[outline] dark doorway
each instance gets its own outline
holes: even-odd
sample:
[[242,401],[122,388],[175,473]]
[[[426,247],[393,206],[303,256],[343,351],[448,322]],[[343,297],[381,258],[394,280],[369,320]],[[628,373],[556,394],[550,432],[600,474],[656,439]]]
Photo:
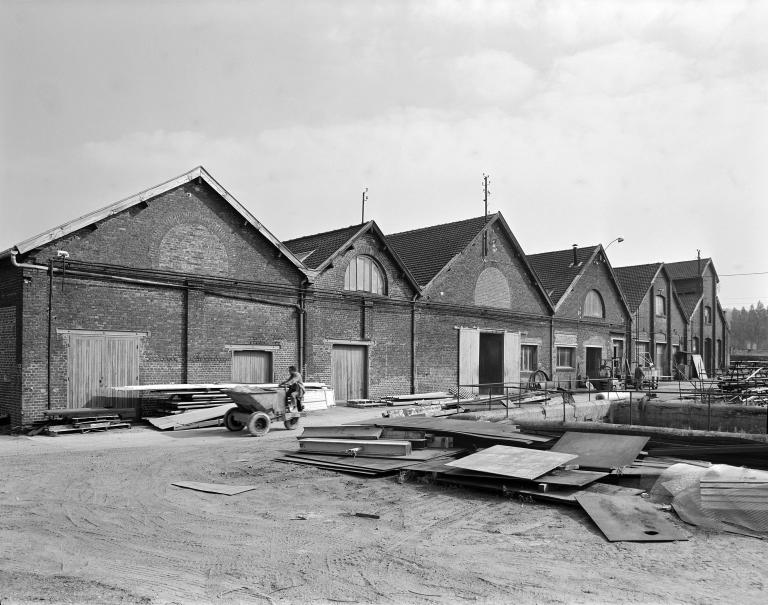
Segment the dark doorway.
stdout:
[[714,376],[713,367],[713,355],[712,338],[706,338],[704,342],[704,361],[707,373],[707,375],[711,377]]
[[503,394],[504,366],[504,335],[493,333],[480,333],[479,340],[479,383],[482,385],[478,391],[482,394]]
[[586,371],[587,377],[591,379],[598,378],[600,375],[600,370],[602,362],[602,347],[586,347]]

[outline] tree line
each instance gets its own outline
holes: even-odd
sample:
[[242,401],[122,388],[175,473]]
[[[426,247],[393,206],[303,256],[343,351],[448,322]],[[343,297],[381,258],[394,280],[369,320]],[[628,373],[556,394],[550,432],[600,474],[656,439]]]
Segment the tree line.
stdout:
[[758,301],[757,305],[751,305],[748,310],[743,307],[739,310],[734,308],[730,310],[729,315],[732,348],[738,350],[768,350],[768,310],[762,302]]

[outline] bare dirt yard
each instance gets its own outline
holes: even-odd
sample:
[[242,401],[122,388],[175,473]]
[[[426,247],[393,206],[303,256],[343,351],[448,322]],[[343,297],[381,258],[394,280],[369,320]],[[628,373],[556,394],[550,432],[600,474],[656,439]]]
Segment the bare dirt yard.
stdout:
[[[54,437],[0,436],[0,603],[182,603],[741,603],[766,602],[768,543],[756,539],[689,528],[691,540],[668,543],[609,543],[578,507],[528,502],[486,492],[414,481],[399,482],[397,477],[363,478],[274,461],[282,450],[296,450],[296,433],[277,427],[260,439],[218,428],[171,432],[138,427],[128,430]],[[374,417],[380,412],[340,407],[310,414],[306,425],[340,424]],[[197,492],[172,486],[176,480],[258,486],[256,490],[233,496]],[[380,518],[362,517],[355,513],[376,514]]]

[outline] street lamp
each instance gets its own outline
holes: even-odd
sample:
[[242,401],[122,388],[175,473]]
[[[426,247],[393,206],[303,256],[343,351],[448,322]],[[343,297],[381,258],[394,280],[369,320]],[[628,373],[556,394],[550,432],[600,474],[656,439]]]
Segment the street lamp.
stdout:
[[604,251],[608,249],[608,247],[615,242],[616,242],[620,243],[624,241],[624,238],[622,237],[618,237],[616,238],[610,242],[604,247]]

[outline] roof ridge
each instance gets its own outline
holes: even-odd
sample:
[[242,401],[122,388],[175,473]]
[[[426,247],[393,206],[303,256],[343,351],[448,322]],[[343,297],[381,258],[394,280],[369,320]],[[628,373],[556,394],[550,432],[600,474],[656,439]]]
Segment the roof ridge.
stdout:
[[[555,250],[529,254],[526,254],[527,257],[538,256],[548,254],[562,253],[567,252],[569,253],[573,251],[573,248],[567,248],[565,249]],[[597,244],[591,245],[577,247],[577,251],[588,250],[593,250],[599,247],[601,244]]]
[[[465,219],[432,225],[424,227],[393,233],[387,234],[387,237],[391,237],[404,235],[451,225],[456,225],[462,223],[466,223],[485,218],[482,214],[481,216]],[[488,215],[489,219],[498,215],[500,213],[496,212]]]
[[358,229],[362,229],[367,223],[372,221],[367,221],[366,223],[349,225],[349,226],[332,229],[327,231],[310,234],[287,240],[283,240],[283,244],[295,243],[300,241],[341,232],[347,230],[355,228]]

